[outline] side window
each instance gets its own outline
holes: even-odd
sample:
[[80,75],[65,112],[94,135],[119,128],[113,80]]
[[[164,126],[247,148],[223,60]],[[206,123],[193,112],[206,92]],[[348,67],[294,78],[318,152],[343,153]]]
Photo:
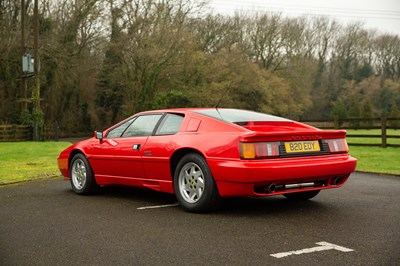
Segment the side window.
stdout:
[[115,128],[110,130],[107,135],[107,138],[117,138],[121,137],[122,134],[132,122],[135,118],[131,118],[133,119],[130,119],[124,123],[116,127]]
[[184,116],[176,114],[167,114],[161,123],[157,130],[156,135],[171,135],[176,134],[179,130],[181,125],[184,118]]
[[136,118],[133,122],[125,131],[122,135],[122,137],[126,137],[145,136],[150,136],[152,133],[155,127],[162,115],[161,114],[158,114],[154,115],[143,115]]

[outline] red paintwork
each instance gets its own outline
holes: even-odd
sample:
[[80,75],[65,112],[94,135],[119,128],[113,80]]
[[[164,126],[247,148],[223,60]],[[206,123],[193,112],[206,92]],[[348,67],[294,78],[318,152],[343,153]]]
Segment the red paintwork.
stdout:
[[[163,192],[174,193],[172,178],[171,159],[175,154],[183,149],[191,150],[201,154],[206,159],[217,185],[221,197],[244,196],[266,196],[301,191],[341,187],[355,168],[357,160],[346,153],[315,156],[306,156],[291,158],[281,158],[257,160],[240,160],[239,142],[274,141],[291,141],[301,139],[321,140],[326,139],[345,138],[346,131],[340,130],[322,130],[297,122],[256,122],[241,126],[224,122],[192,112],[198,109],[171,109],[145,112],[139,114],[170,112],[184,114],[185,117],[178,133],[174,135],[124,138],[106,139],[100,140],[93,138],[75,144],[63,151],[58,158],[58,165],[62,174],[66,179],[70,179],[69,166],[71,157],[77,152],[83,153],[88,159],[92,167],[98,185],[110,185],[114,184],[123,185],[145,187]],[[276,185],[320,181],[325,185],[318,187],[293,189],[289,191],[269,192],[255,189],[272,183]],[[331,184],[331,180],[338,177],[342,179],[339,184]],[[132,150],[133,144],[141,144],[141,150]]]

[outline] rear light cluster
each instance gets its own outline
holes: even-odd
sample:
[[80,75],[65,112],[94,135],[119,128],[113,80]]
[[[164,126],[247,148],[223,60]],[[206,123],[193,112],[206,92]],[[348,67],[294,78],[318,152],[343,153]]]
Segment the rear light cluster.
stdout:
[[331,153],[344,153],[349,151],[349,149],[347,143],[345,139],[328,139],[327,138],[326,143],[328,143],[329,147]]
[[257,142],[253,143],[240,143],[240,150],[241,158],[244,159],[259,159],[270,158],[279,157],[279,148],[280,142]]

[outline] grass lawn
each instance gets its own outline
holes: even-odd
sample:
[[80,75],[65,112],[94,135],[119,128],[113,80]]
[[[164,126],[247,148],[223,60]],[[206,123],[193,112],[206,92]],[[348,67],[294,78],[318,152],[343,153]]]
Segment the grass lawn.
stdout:
[[354,157],[358,159],[357,166],[356,170],[359,171],[377,173],[400,175],[400,148],[386,148],[386,149],[379,147],[370,147],[354,146],[350,146],[350,154]]
[[[379,147],[373,147],[351,146],[350,144],[350,154],[358,159],[357,170],[360,171],[390,174],[400,175],[400,148],[388,148],[384,149]],[[381,138],[369,138],[347,137],[347,143],[381,144]],[[347,130],[348,135],[354,134],[371,135],[381,135],[381,130],[377,129],[367,130],[363,129],[361,130]],[[387,144],[400,144],[400,138],[387,138]],[[388,129],[386,134],[389,135],[400,136],[400,130]]]
[[0,144],[0,185],[2,184],[28,180],[48,177],[59,176],[60,174],[57,165],[57,157],[62,150],[71,145],[71,143],[65,142],[5,142]]

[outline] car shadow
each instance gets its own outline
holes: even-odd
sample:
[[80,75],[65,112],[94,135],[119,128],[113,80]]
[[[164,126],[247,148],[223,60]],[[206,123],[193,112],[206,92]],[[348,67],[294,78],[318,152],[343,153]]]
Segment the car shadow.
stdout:
[[318,201],[318,198],[305,201],[295,201],[289,200],[281,196],[273,196],[269,197],[246,197],[225,199],[223,202],[221,207],[218,212],[219,214],[236,216],[245,214],[248,216],[259,216],[263,214],[273,215],[286,214],[291,213],[295,215],[299,213],[302,215],[312,214],[316,212],[320,212],[331,211],[333,206],[328,203]]
[[[282,196],[260,197],[243,197],[223,199],[219,207],[214,211],[208,214],[217,215],[222,215],[241,216],[245,215],[250,216],[254,215],[259,216],[263,214],[284,214],[291,213],[295,214],[301,212],[302,215],[310,214],[317,212],[331,212],[336,208],[334,204],[324,201],[318,200],[319,194],[316,198],[305,201],[294,201],[286,199]],[[106,200],[115,199],[132,202],[139,206],[166,205],[178,203],[174,194],[162,193],[145,188],[141,188],[118,186],[108,186],[106,187],[101,187],[98,193],[89,196]],[[66,193],[74,194],[73,189],[68,189]],[[180,211],[185,212],[181,208]]]
[[131,200],[144,202],[149,203],[154,203],[158,205],[175,203],[177,202],[176,198],[174,194],[164,193],[158,192],[150,189],[118,186],[109,186],[107,187],[101,187],[99,195],[105,197],[120,198],[126,200]]
[[[124,201],[137,202],[151,204],[153,203],[157,205],[166,204],[176,203],[177,202],[176,198],[174,194],[162,193],[150,189],[133,187],[115,186],[106,186],[104,187],[100,187],[96,193],[86,196],[91,197],[109,199],[120,199]],[[75,194],[71,187],[65,193]]]

